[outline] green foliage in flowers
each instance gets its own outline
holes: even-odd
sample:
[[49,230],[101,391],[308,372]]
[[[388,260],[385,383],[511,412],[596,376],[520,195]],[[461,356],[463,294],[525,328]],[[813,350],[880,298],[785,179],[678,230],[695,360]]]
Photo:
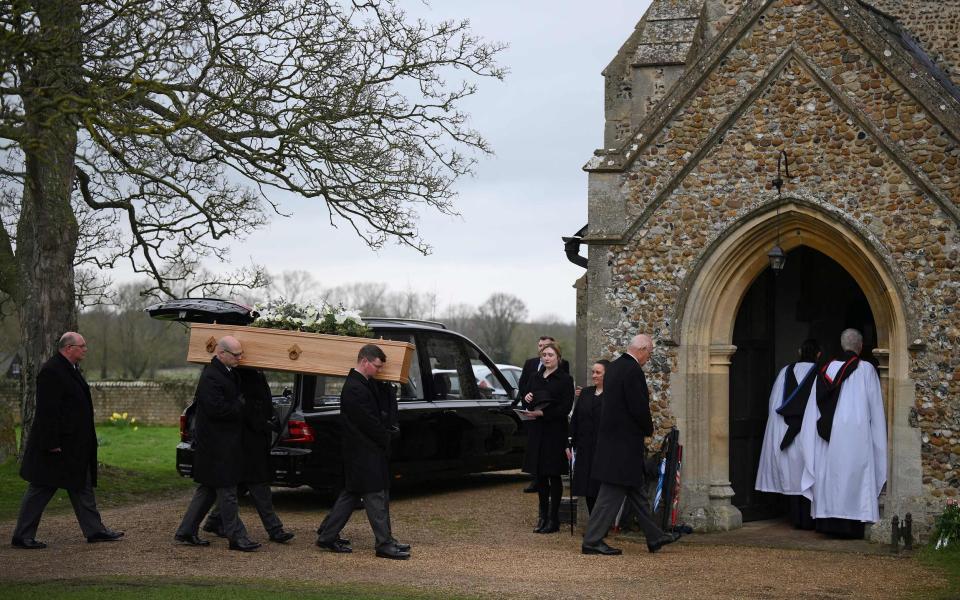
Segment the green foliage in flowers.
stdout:
[[340,304],[334,306],[323,304],[317,306],[292,303],[280,298],[266,303],[258,303],[253,307],[257,317],[250,325],[258,327],[357,337],[373,337],[373,333],[362,320],[358,311],[347,309]]
[[934,532],[935,548],[938,550],[950,547],[955,548],[960,547],[960,503],[955,499],[949,499],[943,511],[936,519],[934,525]]

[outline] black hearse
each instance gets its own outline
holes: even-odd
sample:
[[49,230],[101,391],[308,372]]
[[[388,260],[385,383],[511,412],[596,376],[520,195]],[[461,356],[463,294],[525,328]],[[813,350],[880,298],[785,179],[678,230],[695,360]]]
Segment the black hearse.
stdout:
[[[522,423],[510,408],[514,389],[489,358],[472,341],[437,322],[384,318],[365,318],[365,322],[373,330],[375,337],[412,343],[416,347],[407,384],[396,384],[399,409],[400,435],[394,439],[391,451],[391,472],[396,482],[418,481],[477,472],[514,469],[521,465],[526,441]],[[294,373],[292,388],[274,398],[275,414],[284,426],[271,451],[275,486],[297,487],[305,484],[322,491],[334,491],[343,483],[339,422],[339,395],[344,377]],[[244,325],[254,320],[250,307],[215,299],[186,299],[157,304],[145,309],[154,319]],[[181,440],[177,448],[177,471],[185,477],[191,474],[193,460],[190,427],[192,410],[189,406],[181,418]],[[475,371],[494,373],[501,385],[493,388],[478,380]]]

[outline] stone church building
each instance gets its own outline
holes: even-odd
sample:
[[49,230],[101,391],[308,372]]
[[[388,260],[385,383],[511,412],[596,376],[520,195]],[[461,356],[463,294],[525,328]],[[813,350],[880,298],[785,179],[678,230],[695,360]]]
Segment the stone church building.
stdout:
[[[753,492],[771,385],[778,370],[796,359],[796,349],[806,337],[816,337],[828,355],[838,353],[841,329],[854,326],[865,333],[864,357],[879,367],[887,418],[889,479],[880,501],[883,523],[870,529],[872,538],[881,540],[892,516],[912,512],[915,523],[928,524],[947,498],[960,496],[960,90],[960,1],[755,0],[655,0],[604,72],[606,94],[604,142],[584,168],[589,174],[586,275],[578,282],[578,379],[592,359],[615,356],[635,332],[649,332],[658,348],[647,369],[657,433],[654,448],[672,425],[679,428],[684,449],[682,505],[684,521],[700,530],[722,530],[779,514],[778,498]],[[786,254],[784,268],[775,275],[768,255],[776,245]],[[778,162],[783,186],[777,191]]]

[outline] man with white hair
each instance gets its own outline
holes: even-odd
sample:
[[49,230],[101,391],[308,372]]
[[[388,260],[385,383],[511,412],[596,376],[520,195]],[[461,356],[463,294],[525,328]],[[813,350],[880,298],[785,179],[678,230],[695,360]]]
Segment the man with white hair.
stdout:
[[813,518],[817,519],[816,528],[820,532],[848,538],[863,538],[865,524],[879,521],[878,497],[886,481],[887,455],[885,418],[879,378],[873,365],[859,358],[863,343],[862,333],[854,329],[846,329],[841,336],[842,355],[823,366],[818,375],[816,386],[816,411],[808,411],[801,435],[807,436],[805,447],[814,449],[806,460],[803,479],[804,495],[811,500]]
[[653,425],[649,405],[649,392],[642,367],[650,358],[653,352],[653,341],[649,336],[641,334],[634,337],[625,352],[609,366],[604,376],[604,397],[591,476],[602,483],[581,544],[583,554],[618,555],[622,551],[606,544],[604,539],[625,499],[631,503],[646,538],[649,552],[656,552],[676,539],[672,534],[664,533],[653,520],[645,492],[645,437],[653,435]]

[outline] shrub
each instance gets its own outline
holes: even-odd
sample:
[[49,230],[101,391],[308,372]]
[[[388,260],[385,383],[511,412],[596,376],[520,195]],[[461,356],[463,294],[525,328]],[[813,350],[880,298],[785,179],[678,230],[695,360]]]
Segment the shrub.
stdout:
[[936,540],[935,547],[938,550],[950,547],[955,548],[960,547],[960,503],[955,499],[948,499],[943,511],[936,519],[934,525],[934,539]]

